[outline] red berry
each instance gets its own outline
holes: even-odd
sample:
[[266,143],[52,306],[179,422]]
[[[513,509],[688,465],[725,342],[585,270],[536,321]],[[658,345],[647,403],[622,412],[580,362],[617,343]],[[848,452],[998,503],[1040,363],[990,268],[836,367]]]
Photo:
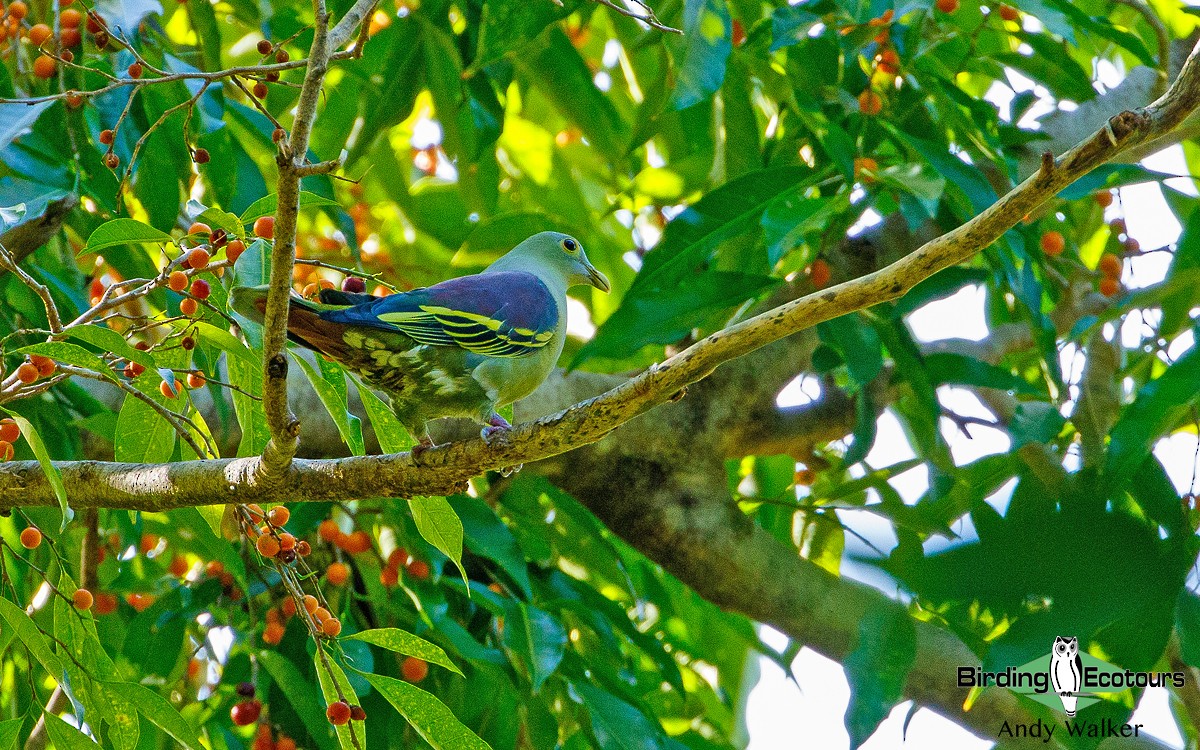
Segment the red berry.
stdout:
[[939,11],[948,14],[953,13],[959,8],[959,0],[936,0],[936,6]]
[[259,82],[254,85],[252,90],[255,97],[261,100],[266,98],[268,93],[268,89],[265,83]]
[[1123,271],[1123,263],[1121,258],[1114,254],[1110,253],[1105,253],[1100,259],[1097,267],[1104,277],[1115,279],[1119,279]]
[[353,705],[351,708],[351,719],[355,721],[362,721],[366,719],[367,715],[364,709],[358,705]]
[[1111,191],[1105,190],[1093,194],[1093,198],[1097,204],[1103,208],[1109,207],[1114,202],[1114,197]]
[[196,148],[193,154],[194,162],[198,164],[207,164],[210,160],[210,154],[205,148]]
[[290,59],[289,53],[283,49],[279,49],[276,53],[276,63],[287,63]]
[[256,722],[261,715],[262,703],[256,699],[252,699],[235,704],[232,708],[230,713],[233,723],[238,726],[247,726]]
[[114,153],[109,153],[105,155],[104,160],[105,165],[110,169],[114,170],[120,165],[120,158]]
[[139,79],[142,75],[144,71],[143,67],[139,62],[135,62],[130,64],[127,70],[130,77],[134,79]]
[[815,288],[820,289],[828,285],[831,279],[831,268],[825,259],[818,258],[812,262],[809,268],[810,280]]
[[27,527],[21,533],[19,539],[22,546],[27,549],[32,550],[40,546],[43,537],[40,530],[34,527]]
[[269,54],[272,50],[273,46],[269,40],[263,39],[258,42],[256,47],[258,52],[263,55]]
[[431,569],[428,563],[422,560],[414,560],[406,565],[405,569],[407,574],[412,578],[418,580],[429,580]]
[[860,111],[864,114],[871,116],[879,114],[882,110],[883,104],[881,97],[870,89],[866,89],[859,95],[858,99]]
[[1006,21],[1017,21],[1019,18],[1019,11],[1013,7],[1002,3],[999,7],[999,14],[1002,19]]
[[1110,277],[1105,277],[1100,280],[1098,287],[1101,294],[1107,297],[1112,297],[1117,295],[1120,290],[1120,284],[1118,280]]
[[203,279],[197,279],[192,282],[190,294],[200,300],[208,299],[211,293],[211,287],[207,281]]
[[365,281],[362,278],[353,276],[349,276],[344,279],[341,287],[343,291],[353,293],[365,293],[366,289]]
[[337,701],[328,706],[326,715],[331,724],[338,726],[344,725],[351,720],[351,707],[344,701]]

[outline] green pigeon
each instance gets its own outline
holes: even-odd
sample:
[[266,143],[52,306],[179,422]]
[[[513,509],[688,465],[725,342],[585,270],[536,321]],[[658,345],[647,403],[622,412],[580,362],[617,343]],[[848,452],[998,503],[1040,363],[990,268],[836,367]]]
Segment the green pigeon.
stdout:
[[[452,279],[427,287],[383,297],[325,289],[320,292],[319,303],[292,296],[288,317],[288,338],[337,361],[389,396],[393,413],[419,443],[413,450],[420,452],[433,446],[426,423],[440,417],[468,417],[483,425],[483,439],[512,427],[496,410],[533,392],[552,371],[564,347],[567,324],[567,288],[587,284],[608,293],[610,281],[589,262],[581,243],[573,237],[558,232],[541,232],[523,241],[480,273]],[[261,324],[266,298],[265,287],[236,287],[230,296],[233,310]]]

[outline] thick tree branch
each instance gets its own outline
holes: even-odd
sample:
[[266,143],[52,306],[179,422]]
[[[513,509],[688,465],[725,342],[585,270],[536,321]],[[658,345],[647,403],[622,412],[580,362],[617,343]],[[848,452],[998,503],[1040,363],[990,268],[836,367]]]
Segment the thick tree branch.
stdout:
[[[942,269],[966,261],[1003,234],[1025,215],[1080,177],[1124,150],[1170,131],[1200,104],[1200,65],[1194,50],[1167,94],[1141,112],[1126,112],[1112,118],[1100,131],[1058,159],[1046,158],[1041,170],[969,222],[878,271],[794,301],[716,333],[602,395],[533,423],[521,425],[498,440],[460,442],[427,451],[416,464],[408,454],[297,463],[275,460],[278,490],[263,481],[265,458],[203,461],[170,466],[90,463],[59,464],[72,502],[80,507],[100,506],[158,510],[189,505],[283,498],[293,501],[346,499],[385,495],[446,494],[482,471],[531,462],[598,441],[621,424],[677,396],[681,390],[709,375],[717,366],[817,323],[902,296],[912,286]],[[0,481],[0,506],[55,504],[53,492],[36,464],[15,462],[5,466]],[[275,253],[289,272],[275,301],[275,316],[266,320],[279,349],[267,348],[268,376],[275,355],[282,355],[282,331],[293,253],[276,248]],[[285,376],[273,386],[273,434],[288,437]],[[273,279],[282,270],[279,263],[273,269]]]

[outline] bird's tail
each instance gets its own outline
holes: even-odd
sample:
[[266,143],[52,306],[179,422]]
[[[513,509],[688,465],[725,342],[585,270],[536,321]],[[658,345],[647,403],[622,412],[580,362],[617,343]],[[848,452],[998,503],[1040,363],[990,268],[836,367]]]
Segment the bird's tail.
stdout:
[[[321,311],[341,309],[342,305],[326,305],[315,303],[291,294],[288,315],[287,331],[289,339],[301,345],[336,359],[343,357],[349,349],[342,336],[345,325],[328,321],[321,317]],[[268,286],[236,287],[230,293],[230,307],[238,314],[261,325],[264,318]]]

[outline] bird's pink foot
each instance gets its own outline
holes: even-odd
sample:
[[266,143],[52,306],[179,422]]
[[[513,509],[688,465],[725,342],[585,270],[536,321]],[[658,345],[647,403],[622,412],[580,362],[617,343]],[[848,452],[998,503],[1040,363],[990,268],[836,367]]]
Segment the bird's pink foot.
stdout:
[[491,436],[501,433],[506,432],[512,429],[512,425],[502,416],[498,414],[492,414],[488,421],[488,426],[483,427],[481,431],[481,436],[485,442],[490,441]]

